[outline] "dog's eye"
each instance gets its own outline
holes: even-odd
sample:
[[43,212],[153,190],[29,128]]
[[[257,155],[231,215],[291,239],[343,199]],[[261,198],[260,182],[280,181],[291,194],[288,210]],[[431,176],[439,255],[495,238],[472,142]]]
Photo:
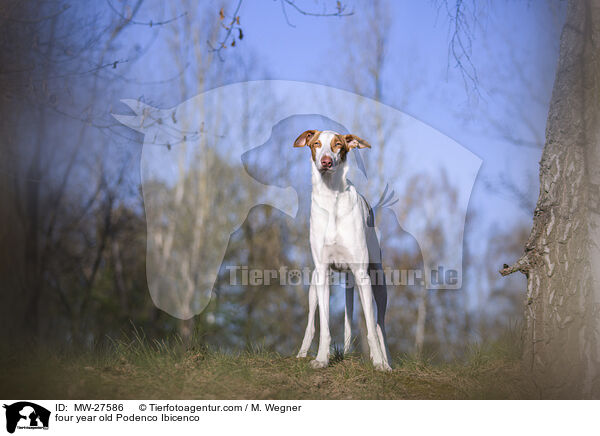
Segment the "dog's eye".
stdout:
[[319,148],[320,146],[321,148],[321,143],[320,142],[316,142],[315,145],[315,147]]
[[336,147],[340,147],[341,149],[342,144],[340,143],[336,143],[335,145]]

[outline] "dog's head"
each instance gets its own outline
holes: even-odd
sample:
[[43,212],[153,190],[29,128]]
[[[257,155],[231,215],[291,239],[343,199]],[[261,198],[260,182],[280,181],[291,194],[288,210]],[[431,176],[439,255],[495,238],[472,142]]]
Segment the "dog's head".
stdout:
[[349,151],[354,148],[371,148],[369,143],[355,135],[349,134],[343,135],[333,131],[329,131],[307,130],[300,135],[294,143],[294,147],[302,147],[306,146],[310,147],[312,159],[315,166],[322,174],[335,171],[346,162],[346,158]]

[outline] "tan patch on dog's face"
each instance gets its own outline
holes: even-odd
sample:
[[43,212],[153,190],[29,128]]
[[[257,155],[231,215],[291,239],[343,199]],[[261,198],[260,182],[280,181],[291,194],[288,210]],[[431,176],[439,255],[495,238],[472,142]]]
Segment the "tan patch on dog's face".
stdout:
[[316,149],[321,147],[322,145],[319,139],[320,131],[314,130],[307,130],[298,137],[294,143],[294,147],[303,147],[307,145],[309,146],[311,150],[312,160],[316,162]]
[[322,143],[319,139],[320,131],[317,131],[310,141],[309,139],[308,145],[311,149],[312,160],[316,162],[316,149],[322,147]]
[[337,133],[331,140],[330,144],[330,148],[334,154],[339,152],[339,154],[341,161],[345,161],[347,154],[349,150],[347,143],[344,136]]

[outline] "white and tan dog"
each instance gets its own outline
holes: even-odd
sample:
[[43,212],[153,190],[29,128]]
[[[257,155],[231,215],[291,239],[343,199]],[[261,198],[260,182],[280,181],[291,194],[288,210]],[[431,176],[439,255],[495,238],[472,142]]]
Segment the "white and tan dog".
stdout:
[[[371,283],[370,271],[381,269],[381,252],[374,226],[374,217],[371,208],[347,178],[348,169],[347,156],[352,148],[370,148],[369,143],[354,135],[342,135],[332,131],[308,130],[301,134],[294,143],[294,147],[310,147],[312,159],[312,187],[310,225],[310,242],[312,255],[315,266],[309,290],[309,316],[304,338],[298,357],[305,357],[313,339],[315,329],[314,318],[318,302],[320,321],[320,337],[317,358],[310,363],[313,368],[323,368],[328,366],[331,337],[329,325],[329,270],[351,272],[358,289],[364,313],[371,360],[378,370],[391,370],[387,347],[384,322],[387,300],[387,291],[383,275],[378,275],[381,283]],[[353,303],[353,287],[346,287],[344,350],[346,354],[350,349]],[[374,316],[373,295],[377,305],[377,321]]]

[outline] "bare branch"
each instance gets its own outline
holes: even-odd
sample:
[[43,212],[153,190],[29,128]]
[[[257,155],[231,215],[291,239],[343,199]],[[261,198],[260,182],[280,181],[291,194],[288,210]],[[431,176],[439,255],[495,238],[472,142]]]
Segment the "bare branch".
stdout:
[[302,9],[296,5],[295,1],[291,0],[280,0],[283,12],[287,22],[290,26],[295,27],[294,25],[289,22],[285,8],[286,4],[290,6],[294,9],[299,13],[303,15],[317,17],[336,17],[348,16],[353,15],[354,11],[346,12],[345,13],[346,7],[339,1],[336,2],[336,12],[312,12]]
[[[116,14],[122,19],[124,20],[124,24],[130,24],[146,26],[152,27],[155,26],[160,26],[168,24],[187,16],[187,11],[175,17],[171,18],[167,20],[159,21],[149,20],[151,21],[139,21],[133,20],[133,14],[128,17],[124,15],[115,8],[112,4],[110,0],[107,0],[108,5],[113,11]],[[139,8],[141,1],[136,4],[136,8]]]
[[[479,95],[478,84],[479,82],[476,70],[471,58],[472,49],[473,31],[470,20],[475,24],[477,20],[475,11],[474,10],[471,17],[467,17],[466,8],[463,0],[456,0],[452,8],[447,0],[443,0],[438,3],[440,8],[444,6],[451,26],[450,33],[450,40],[448,48],[448,66],[450,63],[450,58],[454,58],[455,66],[459,71],[463,80],[466,89],[473,88]],[[476,2],[473,2],[474,9]]]
[[499,272],[502,276],[506,276],[518,271],[522,272],[523,274],[527,275],[531,267],[531,266],[528,260],[527,255],[522,256],[516,263],[511,266],[504,264],[502,269],[499,270]]
[[[214,48],[208,40],[207,42],[211,48],[210,52],[216,52],[218,55],[220,60],[223,61],[221,50],[225,48],[230,44],[229,41],[232,35],[233,28],[239,29],[239,39],[243,39],[243,34],[239,25],[239,18],[238,14],[243,0],[239,0],[231,20],[228,26],[222,25],[227,31],[227,32],[223,40],[220,42],[218,47]],[[224,12],[222,8],[220,11],[220,19],[223,20],[224,18]],[[235,45],[235,36],[231,44],[231,45]],[[235,26],[237,22],[238,26]]]
[[[220,60],[224,61],[221,51],[229,46],[235,46],[236,42],[236,38],[232,32],[236,29],[239,33],[237,40],[243,39],[243,33],[240,25],[238,13],[240,9],[243,0],[239,0],[231,19],[227,24],[221,24],[223,28],[227,31],[223,39],[218,43],[216,47],[209,41],[207,41],[211,52],[216,52]],[[294,0],[279,0],[281,5],[283,14],[287,24],[292,27],[296,26],[290,22],[286,9],[286,5],[293,8],[297,12],[305,16],[318,17],[341,17],[353,15],[353,11],[346,12],[346,6],[339,1],[336,2],[336,10],[332,12],[322,11],[324,12],[317,12],[307,11],[297,6]],[[219,12],[219,19],[222,21],[226,18],[223,7]]]

